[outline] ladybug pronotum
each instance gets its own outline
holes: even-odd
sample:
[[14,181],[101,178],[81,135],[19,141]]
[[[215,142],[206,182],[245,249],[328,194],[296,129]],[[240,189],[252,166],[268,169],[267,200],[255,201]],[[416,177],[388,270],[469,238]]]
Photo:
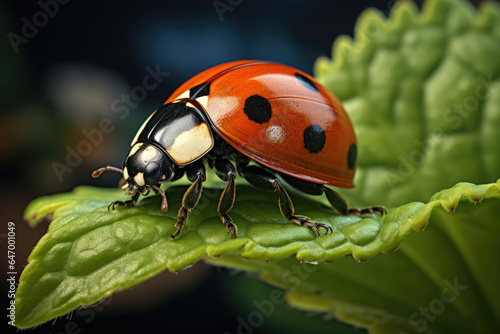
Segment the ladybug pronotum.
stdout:
[[166,193],[159,187],[163,183],[175,181],[185,174],[192,184],[184,194],[176,225],[177,229],[172,238],[177,237],[182,231],[190,211],[196,207],[202,192],[202,184],[206,178],[205,166],[215,169],[217,176],[228,183],[220,196],[217,209],[222,221],[233,238],[237,236],[237,227],[229,215],[236,196],[235,178],[239,175],[258,188],[279,193],[279,208],[285,218],[300,225],[309,227],[321,235],[320,227],[324,229],[324,235],[332,231],[331,226],[311,220],[309,217],[295,214],[292,201],[277,175],[299,190],[312,195],[325,194],[332,207],[344,215],[362,215],[378,212],[383,215],[387,210],[383,207],[371,207],[363,209],[350,209],[346,199],[325,185],[351,188],[357,160],[357,147],[355,135],[350,121],[338,99],[306,73],[285,65],[262,61],[237,61],[219,65],[204,71],[187,81],[172,94],[165,103],[146,120],[131,143],[131,147],[122,169],[109,166],[93,171],[93,177],[97,177],[105,171],[121,172],[126,183],[122,187],[133,199],[112,202],[109,207],[134,205],[141,194],[146,195],[151,189],[162,196],[161,211],[168,211]]

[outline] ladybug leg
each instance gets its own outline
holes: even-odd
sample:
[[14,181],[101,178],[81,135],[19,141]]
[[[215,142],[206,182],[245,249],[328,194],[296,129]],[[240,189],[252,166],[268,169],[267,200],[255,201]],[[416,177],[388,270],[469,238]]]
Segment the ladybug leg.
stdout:
[[[139,197],[140,193],[136,193],[131,200],[123,201],[115,201],[109,204],[108,206],[108,210],[112,209],[114,210],[116,206],[130,206],[136,203]],[[98,169],[93,172],[92,175],[93,178],[98,178],[103,172],[107,171],[111,171],[121,173],[123,173],[123,170],[119,168],[111,166],[107,166]],[[120,181],[120,183],[124,182],[124,181],[123,177]],[[120,184],[120,188],[122,185],[124,184]]]
[[177,228],[176,232],[170,237],[174,238],[177,237],[182,231],[185,223],[187,219],[188,214],[197,204],[201,196],[202,190],[202,184],[206,179],[205,168],[203,164],[199,162],[195,162],[188,168],[187,173],[187,177],[189,181],[193,182],[192,184],[185,193],[182,200],[182,205],[179,211],[178,216],[178,220],[175,225]]
[[153,185],[152,187],[155,193],[157,194],[159,193],[162,199],[162,202],[161,209],[164,213],[165,212],[168,210],[168,203],[165,192],[161,189],[159,185]]
[[342,215],[357,215],[359,216],[376,212],[382,213],[380,214],[383,215],[387,213],[387,209],[382,206],[370,207],[363,209],[354,208],[349,210],[349,205],[347,200],[341,195],[322,184],[314,183],[299,179],[283,174],[281,174],[284,179],[294,187],[301,191],[311,195],[320,195],[325,194],[331,206]]
[[227,233],[232,233],[230,238],[235,238],[237,235],[237,226],[233,222],[232,218],[227,214],[233,206],[235,199],[235,179],[237,175],[236,170],[234,166],[231,162],[226,159],[216,159],[214,167],[215,167],[217,176],[224,181],[227,181],[227,184],[220,197],[218,205],[217,210],[220,215],[222,222],[226,225]]
[[325,234],[332,232],[332,228],[328,225],[312,221],[308,216],[296,215],[294,213],[294,207],[289,195],[285,189],[281,184],[280,180],[274,175],[259,167],[255,166],[250,166],[241,168],[241,173],[250,184],[268,191],[274,191],[278,190],[279,196],[279,207],[282,214],[285,218],[299,225],[308,227],[316,231],[320,235],[322,234],[320,228],[324,228]]
[[116,206],[130,206],[136,203],[140,195],[139,191],[138,193],[137,191],[133,196],[131,200],[123,201],[115,201],[109,204],[108,206],[108,210],[112,209],[114,210]]
[[350,210],[348,203],[346,199],[336,192],[324,186],[323,187],[324,192],[331,206],[335,209],[340,213],[344,215],[355,215],[359,216],[367,214],[371,214],[377,212],[379,212],[382,216],[387,213],[387,209],[383,206],[368,207],[363,209],[357,208],[351,208]]

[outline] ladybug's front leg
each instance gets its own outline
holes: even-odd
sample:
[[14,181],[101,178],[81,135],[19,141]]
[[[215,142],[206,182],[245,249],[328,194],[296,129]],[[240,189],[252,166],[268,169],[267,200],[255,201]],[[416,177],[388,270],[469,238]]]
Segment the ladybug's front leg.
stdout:
[[217,209],[222,221],[226,226],[228,234],[232,231],[231,238],[237,237],[237,226],[233,222],[231,218],[227,213],[230,211],[234,204],[235,198],[235,179],[237,175],[236,170],[234,166],[231,162],[226,159],[216,159],[214,166],[215,167],[217,176],[224,181],[227,181],[227,184],[220,197],[218,207]]
[[308,227],[316,231],[320,235],[322,234],[320,228],[324,228],[325,234],[332,232],[332,228],[328,225],[311,220],[309,217],[301,215],[295,215],[293,204],[287,192],[277,177],[263,169],[256,166],[248,166],[241,169],[242,175],[254,186],[270,191],[278,190],[279,194],[279,207],[282,214],[285,218],[299,225]]
[[182,202],[182,206],[179,211],[178,216],[178,220],[175,225],[177,228],[176,232],[170,237],[174,238],[177,237],[182,231],[185,223],[187,219],[189,211],[191,211],[197,204],[201,196],[202,190],[202,184],[206,179],[205,168],[203,164],[199,162],[194,162],[188,169],[186,174],[189,181],[193,182],[193,183],[184,194]]
[[[115,209],[116,206],[130,206],[136,203],[141,193],[137,192],[136,192],[131,200],[123,201],[115,201],[109,204],[108,206],[108,210],[111,209]],[[111,166],[108,166],[97,169],[92,174],[93,179],[94,178],[98,178],[102,173],[106,171],[110,171],[117,172],[121,174],[123,173],[123,170],[119,168]]]
[[140,195],[140,193],[138,192],[136,192],[131,200],[123,201],[115,201],[109,204],[108,206],[108,210],[112,209],[114,210],[116,206],[130,206],[136,203]]

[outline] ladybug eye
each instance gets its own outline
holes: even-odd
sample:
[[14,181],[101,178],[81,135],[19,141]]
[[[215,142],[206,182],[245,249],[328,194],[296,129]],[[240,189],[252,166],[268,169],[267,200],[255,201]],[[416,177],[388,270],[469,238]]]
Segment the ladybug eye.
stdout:
[[146,184],[149,185],[154,185],[158,183],[159,183],[161,175],[161,170],[159,164],[155,162],[151,162],[149,163],[148,163],[144,171],[144,179]]

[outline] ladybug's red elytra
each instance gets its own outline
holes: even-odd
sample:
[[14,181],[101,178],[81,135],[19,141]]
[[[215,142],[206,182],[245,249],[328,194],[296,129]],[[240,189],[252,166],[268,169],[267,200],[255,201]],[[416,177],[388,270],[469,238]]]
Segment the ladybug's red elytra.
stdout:
[[202,184],[206,179],[205,166],[215,169],[217,176],[228,183],[220,196],[217,209],[222,221],[233,238],[237,236],[237,227],[228,214],[234,203],[236,194],[235,179],[239,174],[256,187],[270,191],[279,191],[279,209],[285,218],[299,225],[307,226],[321,235],[320,227],[325,230],[324,235],[333,230],[329,225],[316,222],[305,216],[295,214],[292,201],[277,175],[299,190],[312,195],[325,194],[332,207],[344,215],[363,215],[375,212],[386,213],[386,209],[380,206],[361,209],[350,209],[346,200],[326,185],[351,188],[356,167],[357,153],[356,138],[350,121],[339,100],[330,92],[306,73],[285,65],[264,61],[236,61],[219,65],[204,71],[184,83],[146,120],[131,143],[131,147],[122,169],[110,166],[101,168],[93,172],[93,178],[105,171],[121,172],[126,183],[122,187],[133,199],[112,202],[109,207],[114,208],[119,205],[129,206],[135,203],[141,194],[146,195],[151,189],[162,196],[161,210],[168,211],[166,193],[159,187],[163,183],[175,181],[185,174],[192,184],[184,194],[173,239],[181,233],[190,211],[196,207],[202,192]]

